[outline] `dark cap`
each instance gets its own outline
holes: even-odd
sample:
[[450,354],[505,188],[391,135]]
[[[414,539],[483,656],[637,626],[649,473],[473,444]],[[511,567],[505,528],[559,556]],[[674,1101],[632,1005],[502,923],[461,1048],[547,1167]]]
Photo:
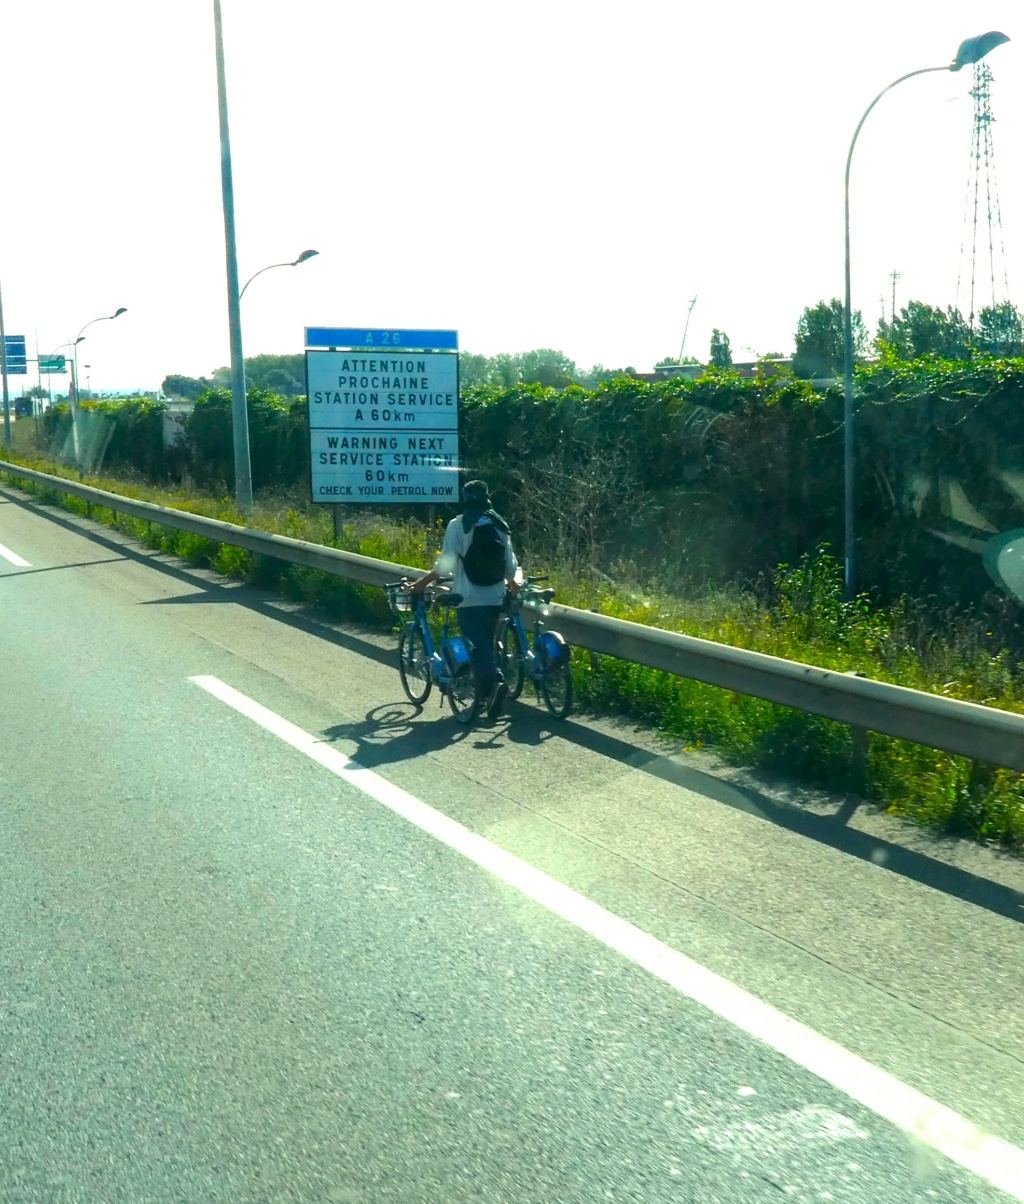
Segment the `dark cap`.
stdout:
[[486,505],[489,498],[488,486],[485,482],[477,480],[473,480],[465,483],[462,490],[463,500],[468,503],[482,504]]

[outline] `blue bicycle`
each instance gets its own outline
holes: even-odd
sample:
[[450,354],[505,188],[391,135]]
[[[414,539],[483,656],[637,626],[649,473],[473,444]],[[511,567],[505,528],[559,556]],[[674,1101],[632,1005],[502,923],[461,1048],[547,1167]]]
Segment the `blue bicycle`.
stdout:
[[504,606],[507,614],[500,621],[496,635],[496,655],[510,698],[520,697],[527,674],[554,718],[565,718],[571,710],[573,699],[571,668],[571,649],[559,632],[544,629],[541,613],[535,611],[532,638],[528,637],[521,618],[520,609],[524,602],[549,603],[555,595],[554,589],[539,589],[540,583],[548,580],[547,576],[529,576],[517,594],[507,593]]
[[[416,706],[425,703],[435,683],[447,699],[456,721],[468,727],[477,717],[482,701],[468,643],[460,634],[448,634],[452,612],[462,601],[462,596],[430,586],[426,592],[410,592],[408,578],[385,586],[391,609],[404,623],[399,640],[399,671],[404,693]],[[427,615],[432,607],[444,613],[439,645],[435,646]]]

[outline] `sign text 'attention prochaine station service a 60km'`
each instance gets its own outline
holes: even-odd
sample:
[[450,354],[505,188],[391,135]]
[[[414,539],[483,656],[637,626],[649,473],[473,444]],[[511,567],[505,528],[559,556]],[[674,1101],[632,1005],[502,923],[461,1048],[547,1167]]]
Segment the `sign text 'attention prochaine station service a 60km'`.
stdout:
[[319,503],[362,502],[450,502],[458,500],[458,361],[456,332],[329,328],[306,328],[306,369],[311,452],[312,501]]

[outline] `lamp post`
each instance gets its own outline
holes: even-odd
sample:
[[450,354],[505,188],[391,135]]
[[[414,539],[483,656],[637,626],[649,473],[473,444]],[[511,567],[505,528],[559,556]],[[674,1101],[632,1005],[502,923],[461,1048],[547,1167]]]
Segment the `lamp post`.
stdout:
[[996,30],[963,41],[952,62],[941,66],[918,69],[898,78],[880,92],[866,109],[853,134],[846,163],[844,196],[845,232],[845,300],[843,316],[844,371],[844,584],[846,599],[852,599],[856,592],[855,461],[855,423],[853,389],[853,349],[851,301],[849,185],[852,156],[857,139],[867,117],[881,98],[899,84],[917,75],[940,71],[956,71],[979,61],[993,49],[1010,39]]
[[75,339],[68,343],[61,343],[57,350],[66,347],[71,347],[71,441],[75,454],[75,465],[81,477],[82,471],[82,444],[78,426],[78,343],[86,342],[86,331],[98,321],[111,321],[129,310],[121,306],[112,313],[100,314],[100,318],[91,318],[82,328]]
[[222,203],[224,220],[231,369],[232,417],[236,504],[243,514],[251,510],[253,499],[245,373],[241,331],[232,169],[228,117],[221,9],[220,0],[213,0],[220,142],[221,148]]
[[316,250],[309,249],[301,252],[296,260],[269,265],[253,274],[242,288],[239,297],[240,301],[249,285],[262,273],[275,268],[289,266],[296,266],[319,254]]
[[[78,430],[75,415],[75,404],[77,397],[77,386],[75,365],[76,361],[74,354],[71,358],[71,387],[69,397],[69,405],[72,416],[72,434],[73,450],[76,467],[80,464]],[[59,351],[68,350],[76,351],[77,343],[83,340],[84,336],[80,336],[74,343],[70,341],[55,348],[46,358],[53,359]],[[51,389],[51,405],[52,403],[52,387]]]

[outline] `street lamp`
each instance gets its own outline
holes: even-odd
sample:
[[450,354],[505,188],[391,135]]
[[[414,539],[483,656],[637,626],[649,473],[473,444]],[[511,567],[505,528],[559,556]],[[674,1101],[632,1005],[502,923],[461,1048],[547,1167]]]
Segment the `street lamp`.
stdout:
[[952,62],[946,65],[915,70],[900,77],[880,92],[866,109],[853,134],[846,163],[844,200],[845,214],[845,301],[843,317],[844,359],[844,584],[846,597],[851,600],[856,593],[855,467],[854,444],[853,357],[850,256],[850,220],[849,187],[852,156],[857,139],[866,119],[879,100],[894,87],[908,79],[921,74],[940,71],[956,71],[979,61],[993,49],[1010,39],[999,31],[991,31],[962,42]]
[[[69,405],[72,416],[72,436],[74,457],[76,466],[80,465],[79,444],[79,435],[75,415],[75,403],[77,399],[76,360],[72,355],[71,364],[71,388],[69,398]],[[83,341],[84,336],[80,336],[75,342],[70,341],[53,349],[46,358],[52,360],[60,351],[69,350],[76,351],[78,341]],[[52,387],[50,400],[52,405]]]
[[233,176],[230,144],[221,7],[220,0],[213,0],[219,127],[221,154],[222,203],[224,223],[231,373],[233,451],[234,455],[236,506],[244,513],[251,511],[253,500],[246,383],[241,329],[234,205]]
[[78,346],[85,338],[84,331],[97,322],[115,319],[127,311],[125,307],[119,307],[113,314],[100,316],[87,322],[80,330],[75,340],[62,346],[72,348],[72,397],[71,406],[73,447],[76,465],[81,476],[82,466],[79,425],[78,352]]
[[285,262],[269,265],[255,273],[246,283],[241,290],[239,297],[239,301],[248,287],[257,276],[273,268],[289,266],[296,266],[319,254],[316,250],[309,249],[301,252],[299,256],[293,261]]

